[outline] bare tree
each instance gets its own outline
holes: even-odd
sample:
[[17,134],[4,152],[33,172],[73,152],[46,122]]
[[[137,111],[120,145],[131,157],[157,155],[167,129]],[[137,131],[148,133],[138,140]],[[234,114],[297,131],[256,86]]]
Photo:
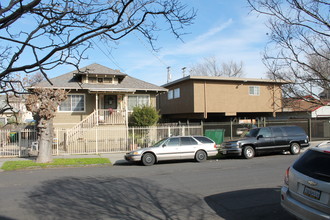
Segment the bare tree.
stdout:
[[44,163],[52,161],[52,142],[54,134],[53,125],[53,119],[55,116],[56,111],[61,102],[67,98],[67,92],[64,90],[57,90],[46,88],[38,88],[33,90],[33,93],[27,96],[26,102],[27,110],[32,111],[34,119],[38,122],[37,125],[38,138],[39,148],[39,152],[36,163]]
[[[269,70],[269,76],[273,79],[291,81],[294,83],[286,85],[285,94],[286,97],[305,97],[309,95],[317,98],[321,90],[329,88],[329,73],[328,69],[330,58],[329,54],[330,48],[330,22],[329,18],[330,14],[330,4],[328,1],[312,0],[285,0],[281,1],[275,0],[247,0],[254,11],[268,18],[268,22],[270,42],[265,49],[264,62]],[[320,99],[308,99],[314,102]]]
[[[11,0],[0,3],[0,94],[24,94],[28,91],[18,89],[18,83],[21,88],[26,88],[21,80],[14,80],[13,74],[29,74],[39,71],[50,84],[52,83],[47,76],[47,72],[62,64],[73,64],[78,70],[80,61],[86,58],[84,55],[87,50],[93,47],[93,39],[97,38],[110,46],[134,31],[146,38],[154,50],[155,48],[153,43],[156,39],[155,33],[162,27],[170,31],[179,39],[185,26],[190,25],[195,16],[195,11],[182,4],[179,0],[87,0],[28,0]],[[52,103],[59,105],[64,96],[57,94],[59,91],[42,91],[36,90],[29,99],[28,107],[34,114],[41,132],[39,156],[45,157],[37,161],[45,161],[49,158],[52,135],[51,129],[52,125],[47,120],[51,122],[56,110]],[[40,105],[51,108],[46,113],[40,111]],[[60,98],[53,98],[56,93]],[[46,147],[42,147],[43,143]]]
[[244,75],[243,70],[243,62],[237,63],[233,61],[227,62],[222,62],[220,65],[219,63],[215,57],[208,57],[203,59],[203,61],[192,66],[190,72],[191,75],[202,76],[215,76],[236,77],[240,77]]

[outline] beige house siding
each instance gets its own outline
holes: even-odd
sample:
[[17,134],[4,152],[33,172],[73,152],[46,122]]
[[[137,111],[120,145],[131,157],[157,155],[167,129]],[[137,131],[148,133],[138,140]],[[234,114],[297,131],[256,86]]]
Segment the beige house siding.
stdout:
[[[235,116],[239,113],[274,113],[281,111],[282,105],[282,94],[281,85],[284,84],[265,80],[233,80],[225,79],[227,80],[207,79],[196,79],[192,78],[187,80],[183,80],[170,84],[165,87],[170,91],[180,87],[180,98],[168,100],[167,93],[162,93],[159,97],[158,107],[163,115],[171,115],[173,116],[181,114],[190,117],[194,114],[195,116],[207,118],[207,113],[216,113],[224,114],[224,116]],[[250,87],[256,87],[260,94],[253,95],[249,94],[250,90]]]
[[[205,111],[211,113],[224,113],[227,115],[236,115],[237,112],[248,112],[252,113],[261,112],[273,112],[274,108],[273,105],[275,101],[277,108],[275,111],[280,110],[281,100],[281,93],[278,86],[274,87],[271,85],[264,85],[253,83],[246,84],[234,83],[223,83],[207,81],[203,82],[199,81],[194,83],[194,113],[201,113]],[[250,86],[258,86],[260,89],[260,95],[249,95],[249,90]]]
[[95,94],[90,94],[86,92],[78,91],[74,91],[68,94],[85,94],[85,112],[63,112],[57,111],[56,115],[54,118],[54,127],[59,128],[70,128],[74,126],[85,118],[93,112],[95,108],[96,101]]

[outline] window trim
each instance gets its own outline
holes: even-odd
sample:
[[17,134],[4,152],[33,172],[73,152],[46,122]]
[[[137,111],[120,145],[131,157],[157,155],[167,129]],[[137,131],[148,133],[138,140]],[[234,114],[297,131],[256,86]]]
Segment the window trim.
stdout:
[[[247,87],[249,88],[249,95],[252,96],[260,96],[260,86],[251,86]],[[251,93],[251,89],[253,88],[253,93]]]
[[75,112],[76,113],[82,113],[86,112],[86,94],[78,93],[71,93],[66,96],[70,97],[68,96],[78,95],[83,96],[84,104],[84,110],[82,111],[73,111],[72,108],[72,100],[71,103],[71,110],[69,111],[60,110],[60,105],[58,106],[57,111],[61,113]]

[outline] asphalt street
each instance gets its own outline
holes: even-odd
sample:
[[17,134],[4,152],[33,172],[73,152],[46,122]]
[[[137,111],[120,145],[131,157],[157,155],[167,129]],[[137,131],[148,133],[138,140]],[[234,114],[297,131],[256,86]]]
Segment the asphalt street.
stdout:
[[259,157],[249,160],[236,158],[217,160],[209,160],[203,163],[197,163],[193,161],[175,162],[165,162],[148,167],[130,163],[121,160],[123,155],[118,155],[114,166],[108,167],[96,167],[28,170],[22,171],[0,172],[0,219],[115,219],[231,219],[294,219],[280,207],[280,188],[283,183],[283,178],[286,168],[299,156],[276,154]]

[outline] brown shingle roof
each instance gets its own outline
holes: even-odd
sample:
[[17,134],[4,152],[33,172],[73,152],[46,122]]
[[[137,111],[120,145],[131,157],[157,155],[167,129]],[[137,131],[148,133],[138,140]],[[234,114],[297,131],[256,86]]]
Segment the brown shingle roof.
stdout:
[[[75,70],[70,72],[51,79],[50,80],[53,84],[52,86],[48,81],[44,81],[35,85],[34,87],[56,88],[69,89],[86,89],[92,91],[125,91],[132,92],[140,90],[141,91],[167,91],[167,89],[135,78],[116,70],[103,66],[99,64],[93,64],[80,69],[80,71]],[[120,76],[122,79],[119,84],[95,84],[81,83],[79,75],[84,75],[86,74],[94,74],[111,75]]]

